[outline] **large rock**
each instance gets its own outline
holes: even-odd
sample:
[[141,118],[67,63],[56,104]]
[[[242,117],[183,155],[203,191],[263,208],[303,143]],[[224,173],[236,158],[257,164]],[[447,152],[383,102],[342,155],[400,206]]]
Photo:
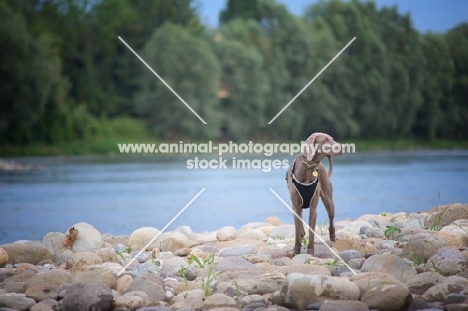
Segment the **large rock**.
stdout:
[[366,303],[360,301],[346,300],[332,301],[334,300],[328,300],[321,304],[319,311],[368,311],[369,309]]
[[174,253],[178,250],[183,248],[188,247],[192,244],[190,240],[183,234],[178,232],[165,232],[160,235],[155,241],[156,245],[160,248],[160,250],[164,252],[167,251]]
[[86,311],[93,310],[100,310],[102,311],[111,310],[113,305],[113,297],[111,289],[107,285],[100,283],[86,283],[76,282],[65,285],[66,292],[63,298],[62,310]]
[[334,248],[338,250],[338,252],[342,252],[346,250],[355,250],[359,252],[363,255],[374,254],[378,253],[378,249],[370,244],[360,240],[354,239],[345,238],[343,239],[337,240],[335,244],[334,243]]
[[67,257],[66,265],[67,269],[77,268],[79,267],[95,265],[102,264],[102,261],[100,257],[95,253],[86,251],[87,252],[74,253]]
[[72,226],[79,231],[77,236],[73,243],[72,248],[71,248],[73,252],[82,252],[99,250],[104,245],[104,241],[102,236],[100,232],[93,226],[87,223],[83,222],[82,223],[78,223]]
[[182,267],[188,267],[189,265],[186,259],[179,257],[171,257],[173,258],[169,258],[163,262],[162,268],[162,272],[167,276],[174,276],[179,275],[179,272]]
[[215,291],[231,295],[237,295],[236,292],[244,292],[250,295],[264,295],[273,293],[280,290],[282,284],[285,278],[283,274],[274,272],[270,273],[265,273],[249,271],[244,271],[242,272],[223,272],[216,280],[217,282],[215,287]]
[[51,260],[52,256],[45,246],[39,243],[27,242],[17,243],[5,244],[0,246],[8,255],[8,259],[7,263],[11,264],[24,263],[29,263],[35,265],[41,261],[46,260]]
[[236,308],[237,304],[236,300],[232,297],[220,293],[216,293],[214,294],[209,296],[205,298],[203,308],[207,310],[209,309],[218,308]]
[[468,258],[459,251],[455,249],[449,247],[445,247],[440,249],[433,255],[429,258],[426,264],[431,267],[432,267],[438,272],[443,275],[454,275],[460,272],[464,272],[468,271]]
[[124,294],[135,291],[140,291],[146,293],[149,297],[155,301],[164,301],[166,298],[166,294],[164,289],[158,282],[154,282],[144,277],[138,277],[133,279],[131,283],[122,293]]
[[273,230],[270,235],[270,237],[280,239],[294,239],[295,235],[295,226],[293,225],[280,225],[273,229]]
[[50,288],[46,286],[32,286],[34,287],[29,287],[25,292],[26,296],[33,299],[37,302],[44,301],[42,300],[52,299],[57,300],[59,294],[57,289],[55,288]]
[[[140,250],[144,248],[151,240],[157,236],[161,232],[157,229],[152,227],[142,227],[132,232],[128,240],[128,246],[136,247],[136,248]],[[159,245],[156,241],[154,241],[145,249],[150,251],[160,246]]]
[[370,272],[387,273],[393,276],[398,280],[402,282],[405,282],[417,274],[417,272],[413,265],[402,259],[398,256],[391,254],[386,254],[382,255],[374,255],[368,258],[364,263],[361,268],[361,272]]
[[2,248],[0,248],[0,267],[2,267],[8,263],[8,253]]
[[412,299],[411,294],[406,286],[400,286],[392,284],[385,285],[381,285],[371,288],[360,300],[364,302],[372,309],[377,309],[380,311],[406,311],[411,303]]
[[34,305],[30,308],[30,311],[55,311],[60,309],[58,303],[55,299],[47,299],[42,301],[41,301]]
[[457,276],[452,276],[446,278],[443,282],[435,285],[428,289],[422,296],[426,301],[430,303],[435,302],[442,302],[446,299],[449,294],[457,294],[468,295],[468,280],[465,278]]
[[236,257],[240,256],[244,256],[254,254],[257,252],[257,247],[252,245],[241,245],[239,246],[235,246],[224,248],[219,251],[219,256],[221,257],[225,257],[236,256]]
[[383,273],[367,272],[363,272],[352,276],[349,280],[359,287],[361,297],[369,290],[374,287],[381,285],[386,285],[391,284],[405,287],[406,285],[398,280],[390,274]]
[[323,266],[307,264],[296,264],[292,265],[279,267],[277,269],[278,272],[283,274],[286,276],[292,273],[300,273],[310,275],[327,275],[331,276],[331,273],[329,269]]
[[235,228],[231,226],[226,226],[228,227],[224,227],[218,230],[216,237],[218,241],[226,241],[235,240],[237,236],[237,232]]
[[150,306],[156,302],[148,296],[145,292],[137,291],[133,291],[125,294],[117,298],[114,304],[115,309],[116,308],[134,310],[148,306]]
[[64,284],[72,282],[74,277],[73,274],[65,270],[59,269],[54,269],[49,271],[41,273],[35,275],[26,281],[25,285],[26,289],[35,286],[44,286],[50,288],[57,288]]
[[45,235],[42,240],[42,244],[46,247],[51,254],[54,255],[61,249],[65,248],[64,243],[63,245],[63,240],[66,236],[62,233],[58,232],[50,232]]
[[332,277],[325,275],[307,275],[296,273],[292,273],[287,276],[281,287],[280,293],[284,298],[285,307],[296,308],[304,311],[310,303],[321,301],[325,301],[326,299],[355,300],[359,299],[360,291],[357,285],[344,278]]
[[190,310],[202,310],[204,302],[204,291],[200,289],[196,289],[198,290],[191,290],[176,296],[172,305],[173,310],[182,310],[184,307],[186,311]]
[[407,285],[410,292],[416,295],[421,295],[425,292],[431,287],[442,282],[447,278],[435,272],[424,272],[414,276],[405,282],[405,285]]
[[268,240],[268,236],[263,232],[259,230],[254,230],[256,229],[252,230],[245,230],[241,231],[238,233],[238,237],[239,239],[252,240],[266,241]]
[[437,206],[428,211],[430,215],[426,220],[425,225],[429,227],[438,226],[446,226],[459,219],[468,219],[468,208],[460,203],[455,203],[442,206]]
[[423,263],[427,261],[437,250],[448,245],[445,241],[437,236],[426,233],[419,233],[414,235],[409,238],[402,251],[402,256],[418,263]]
[[77,272],[74,277],[74,282],[91,283],[103,283],[108,285],[112,289],[116,289],[117,282],[115,277],[113,273],[106,269],[98,268],[96,269],[92,269],[88,271]]
[[9,308],[13,310],[28,311],[36,302],[31,298],[26,297],[24,294],[4,294],[0,295],[0,308]]
[[221,259],[218,263],[215,268],[215,271],[247,271],[245,270],[254,271],[261,271],[263,270],[259,267],[242,258],[238,257],[226,257]]

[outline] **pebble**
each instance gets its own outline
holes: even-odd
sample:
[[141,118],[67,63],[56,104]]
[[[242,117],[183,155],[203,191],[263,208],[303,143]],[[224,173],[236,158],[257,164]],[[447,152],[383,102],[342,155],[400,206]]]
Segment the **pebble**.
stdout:
[[[294,224],[283,224],[274,216],[266,222],[249,223],[237,230],[232,227],[225,227],[213,232],[195,233],[186,225],[173,232],[165,232],[141,254],[137,255],[159,232],[157,228],[147,227],[137,229],[128,236],[101,235],[91,224],[79,223],[72,225],[80,231],[73,245],[65,247],[62,242],[65,234],[56,232],[47,233],[40,242],[23,241],[0,245],[0,307],[6,309],[41,311],[61,309],[88,310],[96,307],[102,310],[124,310],[157,311],[206,309],[213,310],[234,310],[242,306],[243,310],[340,310],[420,310],[429,309],[466,310],[468,302],[468,237],[456,228],[468,228],[468,219],[455,219],[466,214],[467,205],[452,204],[443,222],[445,226],[439,231],[429,230],[421,221],[437,212],[364,215],[354,221],[336,221],[337,239],[335,243],[327,242],[353,268],[352,272],[321,243],[315,245],[315,257],[305,253],[291,257],[294,244]],[[387,239],[385,229],[392,226],[400,229],[399,233]],[[123,266],[135,257],[134,262],[122,273]]]

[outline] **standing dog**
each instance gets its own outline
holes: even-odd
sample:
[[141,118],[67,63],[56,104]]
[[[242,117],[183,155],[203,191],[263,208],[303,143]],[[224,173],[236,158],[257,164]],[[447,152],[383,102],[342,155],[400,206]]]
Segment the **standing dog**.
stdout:
[[[301,146],[301,152],[297,156],[288,171],[286,176],[287,184],[294,211],[302,218],[302,210],[310,207],[309,224],[310,228],[315,230],[317,214],[316,210],[320,196],[327,211],[329,220],[329,236],[331,241],[335,242],[335,229],[333,223],[335,213],[335,209],[332,196],[333,192],[332,185],[330,179],[333,167],[332,163],[331,156],[338,156],[342,154],[342,147],[340,143],[334,141],[330,135],[318,132],[312,134]],[[295,238],[294,255],[299,254],[301,250],[301,242],[305,234],[301,219],[294,217],[295,229]],[[308,254],[314,255],[314,236],[313,232],[309,232]],[[329,169],[328,173],[321,161],[326,155],[329,160]]]

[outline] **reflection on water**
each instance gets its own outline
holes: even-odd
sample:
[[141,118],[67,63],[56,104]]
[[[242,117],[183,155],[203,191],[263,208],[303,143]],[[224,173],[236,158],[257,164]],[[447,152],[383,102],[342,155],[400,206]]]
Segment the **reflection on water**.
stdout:
[[[268,189],[272,188],[289,203],[289,199],[284,178],[286,169],[271,170],[268,174],[259,169],[232,169],[232,163],[227,163],[228,169],[216,170],[187,170],[186,161],[194,158],[181,156],[171,157],[154,156],[150,157],[57,157],[14,159],[20,163],[30,163],[43,166],[43,170],[33,171],[0,172],[0,244],[20,239],[40,239],[45,233],[53,231],[65,232],[69,226],[82,221],[91,223],[103,233],[130,234],[134,229],[145,226],[162,227],[203,188],[207,189],[167,230],[171,230],[186,224],[197,232],[216,230],[220,227],[230,225],[238,228],[248,222],[261,222],[271,215],[277,215],[283,222],[292,223],[292,217],[288,211]],[[357,217],[366,213],[424,211],[435,205],[455,202],[468,203],[468,151],[431,151],[427,152],[375,152],[351,154],[335,158],[332,178],[337,220]],[[326,219],[325,210],[320,202],[318,222],[323,223]],[[237,159],[255,159],[240,154]],[[279,160],[292,160],[288,155]]]

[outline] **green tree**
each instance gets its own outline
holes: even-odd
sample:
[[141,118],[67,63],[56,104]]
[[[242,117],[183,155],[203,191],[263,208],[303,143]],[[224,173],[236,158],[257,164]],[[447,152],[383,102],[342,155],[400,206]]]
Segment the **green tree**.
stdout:
[[447,132],[452,126],[452,120],[458,118],[454,113],[455,111],[451,94],[453,83],[454,70],[453,63],[446,40],[442,35],[430,33],[421,36],[421,42],[425,60],[424,71],[424,81],[422,90],[423,98],[423,103],[418,111],[413,132],[416,136],[431,140],[435,139],[439,135],[447,137]]
[[453,114],[448,118],[444,120],[453,126],[450,132],[446,128],[442,134],[447,138],[466,139],[468,138],[468,23],[464,23],[447,32],[445,36],[449,47],[451,57],[452,57],[455,71],[452,92],[454,104],[453,108],[444,106],[443,110],[453,110]]
[[262,6],[261,1],[257,0],[228,0],[227,4],[225,9],[220,12],[220,24],[222,25],[232,20],[236,19],[253,20],[259,22],[262,18]]
[[53,85],[54,59],[49,41],[45,36],[34,38],[30,33],[24,18],[21,13],[15,13],[4,3],[0,3],[0,19],[3,25],[0,29],[0,60],[0,75],[2,79],[0,86],[0,136],[2,140],[12,142],[30,142],[33,138],[33,127],[41,119]]
[[192,36],[189,31],[181,27],[167,22],[155,32],[143,50],[142,56],[153,69],[209,124],[203,125],[198,118],[190,112],[187,108],[161,81],[145,68],[139,79],[140,90],[136,95],[134,100],[135,108],[138,114],[147,118],[157,136],[166,139],[174,139],[187,138],[198,139],[218,136],[218,103],[219,63],[210,46],[205,40]]
[[265,123],[263,112],[264,108],[265,85],[262,83],[264,76],[262,69],[262,56],[254,49],[245,45],[238,41],[221,39],[213,44],[220,63],[221,69],[220,89],[221,101],[220,106],[221,118],[221,127],[223,138],[228,139],[245,139],[248,135],[253,136],[258,135],[259,125]]

